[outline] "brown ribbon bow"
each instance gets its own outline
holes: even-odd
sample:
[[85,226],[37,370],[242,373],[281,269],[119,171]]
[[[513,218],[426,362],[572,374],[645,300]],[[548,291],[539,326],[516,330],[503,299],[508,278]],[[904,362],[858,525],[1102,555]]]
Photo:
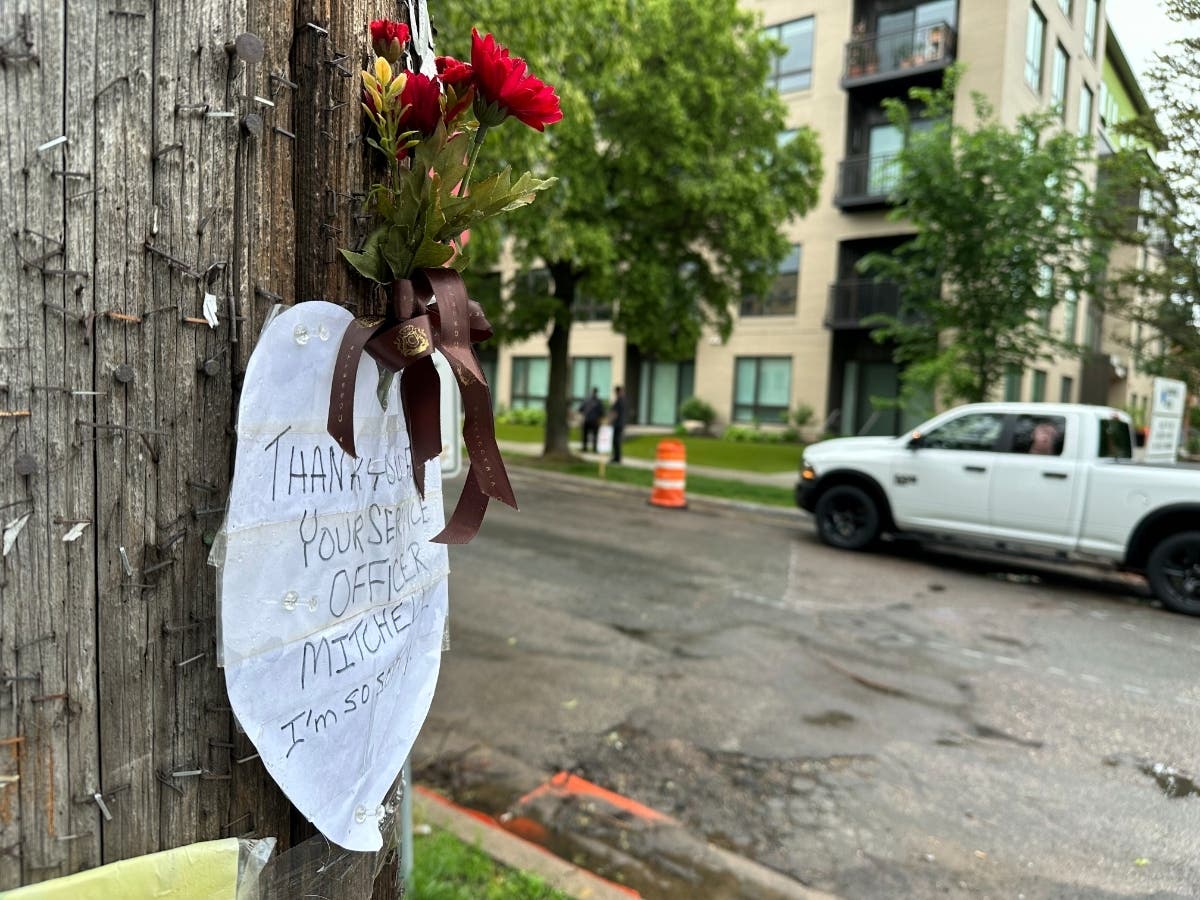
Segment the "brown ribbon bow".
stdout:
[[449,362],[461,392],[465,416],[463,434],[471,464],[461,496],[445,528],[432,541],[457,545],[469,542],[478,531],[491,497],[514,508],[518,507],[496,441],[489,389],[471,344],[490,338],[492,330],[479,304],[469,299],[461,275],[450,269],[422,269],[412,279],[393,282],[390,308],[386,317],[358,317],[350,323],[342,339],[334,369],[327,427],[329,433],[347,455],[357,457],[354,439],[354,396],[359,362],[363,349],[388,370],[402,373],[399,387],[412,449],[415,484],[424,497],[424,464],[441,454],[440,413],[440,380],[431,354],[437,348]]

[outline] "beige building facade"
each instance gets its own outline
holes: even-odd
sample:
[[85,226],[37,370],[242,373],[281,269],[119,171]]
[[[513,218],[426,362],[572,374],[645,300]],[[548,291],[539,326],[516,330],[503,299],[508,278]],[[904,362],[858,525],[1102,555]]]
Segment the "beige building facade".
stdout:
[[[1036,108],[1061,108],[1064,127],[1093,135],[1099,156],[1111,149],[1111,128],[1122,118],[1145,111],[1145,102],[1114,36],[1109,34],[1101,0],[746,0],[788,52],[777,62],[776,79],[792,126],[811,126],[819,135],[825,170],[817,205],[807,216],[784,227],[794,246],[770,297],[745,299],[727,342],[708,334],[698,342],[693,359],[681,362],[646,360],[604,321],[576,321],[571,333],[572,395],[576,404],[593,385],[607,398],[616,384],[625,386],[635,422],[668,426],[676,423],[680,401],[695,394],[716,408],[718,422],[779,423],[803,405],[813,410],[811,431],[892,435],[913,423],[914,416],[872,404],[872,398],[896,396],[900,371],[888,347],[874,342],[861,320],[873,313],[897,309],[897,288],[862,280],[854,266],[866,252],[893,248],[912,232],[903,222],[888,221],[888,197],[903,136],[885,120],[881,100],[904,95],[915,85],[935,85],[955,60],[965,65],[961,96],[983,92],[1004,123]],[[1002,391],[1008,399],[1135,404],[1149,393],[1149,379],[1139,374],[1130,350],[1130,325],[1104,319],[1099,306],[1084,296],[1059,305],[1047,326],[1088,346],[1087,354],[1011,373]],[[502,347],[486,362],[498,407],[538,406],[545,397],[549,360],[544,335]],[[973,125],[971,104],[959,101],[954,115],[961,125]]]

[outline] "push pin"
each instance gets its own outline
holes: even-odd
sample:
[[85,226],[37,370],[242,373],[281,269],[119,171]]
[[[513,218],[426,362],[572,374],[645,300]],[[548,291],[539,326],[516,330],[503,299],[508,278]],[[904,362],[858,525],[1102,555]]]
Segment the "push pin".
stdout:
[[39,468],[36,458],[30,454],[20,454],[15,461],[15,470],[17,474],[23,477],[27,477],[36,474]]
[[135,369],[130,365],[126,363],[120,365],[114,369],[113,374],[114,379],[122,384],[129,384],[135,381],[136,373]]

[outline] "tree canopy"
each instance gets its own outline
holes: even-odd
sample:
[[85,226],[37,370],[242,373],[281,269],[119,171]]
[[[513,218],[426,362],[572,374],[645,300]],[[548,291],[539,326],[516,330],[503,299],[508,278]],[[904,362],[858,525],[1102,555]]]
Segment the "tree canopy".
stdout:
[[[1111,238],[1145,248],[1137,264],[1109,273],[1110,281],[1125,301],[1119,311],[1141,326],[1135,333],[1134,350],[1143,369],[1187,381],[1194,388],[1200,384],[1200,147],[1200,38],[1193,36],[1173,41],[1169,52],[1158,55],[1146,78],[1156,112],[1118,126],[1118,134],[1133,139],[1105,165],[1113,215],[1107,220]],[[1194,34],[1200,19],[1199,0],[1165,0],[1166,11],[1172,19]],[[1165,353],[1148,353],[1136,335],[1163,340]],[[1141,213],[1135,217],[1128,214],[1131,208]]]
[[731,304],[746,293],[765,292],[775,266],[789,249],[779,227],[813,207],[822,175],[817,137],[805,127],[786,135],[785,107],[769,82],[777,48],[763,33],[757,18],[729,0],[565,0],[551,4],[526,0],[457,0],[432,7],[439,52],[466,58],[471,26],[491,32],[560,92],[564,118],[547,130],[548,141],[509,127],[490,137],[482,152],[514,167],[560,178],[558,185],[493,229],[471,234],[472,270],[486,268],[505,238],[522,269],[545,265],[554,280],[551,295],[520,293],[487,312],[503,340],[549,331],[550,374],[545,451],[567,453],[568,343],[573,307],[581,295],[612,310],[613,326],[647,354],[666,359],[689,358],[705,327],[727,336],[732,325]]
[[1050,312],[1062,300],[1070,304],[1096,287],[1103,257],[1093,231],[1093,196],[1086,170],[1091,156],[1089,141],[1064,130],[1051,112],[1022,115],[1012,128],[1000,123],[982,95],[972,95],[975,128],[952,124],[952,113],[960,72],[951,68],[939,89],[916,88],[910,91],[916,114],[903,99],[885,100],[888,119],[909,137],[899,156],[892,217],[915,227],[916,235],[890,254],[872,253],[861,262],[864,272],[899,284],[899,315],[875,317],[875,339],[895,341],[897,361],[905,365],[902,396],[906,401],[935,395],[947,402],[984,400],[1010,368],[1023,368],[1032,361],[1076,349],[1072,338],[1049,333]]

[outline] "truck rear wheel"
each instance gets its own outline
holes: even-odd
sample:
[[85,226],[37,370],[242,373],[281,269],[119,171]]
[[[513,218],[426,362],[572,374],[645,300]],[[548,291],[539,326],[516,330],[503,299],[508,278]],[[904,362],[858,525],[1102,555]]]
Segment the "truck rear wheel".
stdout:
[[1188,531],[1173,535],[1162,540],[1153,549],[1147,562],[1147,577],[1154,593],[1170,610],[1189,615],[1200,615],[1200,531]]
[[876,540],[880,531],[880,516],[878,507],[873,498],[865,491],[854,485],[845,484],[832,486],[822,494],[817,503],[815,512],[818,535],[823,542],[840,549],[853,550],[865,549]]

